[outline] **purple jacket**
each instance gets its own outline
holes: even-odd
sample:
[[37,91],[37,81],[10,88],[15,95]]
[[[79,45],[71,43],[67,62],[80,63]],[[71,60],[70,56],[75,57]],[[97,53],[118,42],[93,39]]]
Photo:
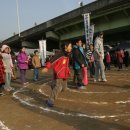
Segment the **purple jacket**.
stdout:
[[28,64],[24,62],[27,61],[28,61],[28,57],[26,53],[24,52],[20,52],[22,53],[19,53],[17,57],[18,63],[19,70],[20,69],[28,69]]

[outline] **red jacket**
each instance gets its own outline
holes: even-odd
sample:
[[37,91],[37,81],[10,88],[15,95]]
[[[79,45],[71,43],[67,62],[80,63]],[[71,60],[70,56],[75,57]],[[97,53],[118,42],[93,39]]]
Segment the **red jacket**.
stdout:
[[70,74],[70,70],[68,66],[69,66],[69,59],[70,59],[68,54],[64,52],[61,52],[59,53],[53,57],[50,61],[51,62],[47,62],[46,64],[46,68],[49,69],[52,67],[54,72],[54,78],[57,79],[67,79],[68,78]]
[[4,66],[2,60],[0,58],[0,84],[3,84],[5,82],[4,79],[5,74],[4,69],[5,71]]
[[106,61],[107,63],[111,63],[111,58],[110,54],[107,54],[106,57]]
[[118,51],[116,54],[117,60],[118,62],[123,63],[123,56],[121,52],[122,51]]

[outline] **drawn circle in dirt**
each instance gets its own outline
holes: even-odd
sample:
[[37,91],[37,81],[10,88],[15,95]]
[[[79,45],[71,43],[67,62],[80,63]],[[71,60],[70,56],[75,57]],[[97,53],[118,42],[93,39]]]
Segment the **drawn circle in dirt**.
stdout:
[[[98,119],[110,118],[127,117],[129,117],[130,116],[130,112],[126,112],[123,114],[109,114],[97,113],[99,114],[95,113],[84,113],[69,111],[66,112],[61,109],[62,110],[60,110],[56,108],[48,108],[47,106],[36,103],[34,102],[36,102],[34,98],[30,97],[30,95],[26,97],[23,96],[25,96],[24,93],[28,91],[29,94],[29,90],[27,90],[23,88],[18,90],[13,93],[13,97],[18,100],[18,101],[24,105],[26,105],[33,108],[40,110],[42,110],[44,112],[48,112],[64,116],[81,117],[97,118]],[[79,91],[69,89],[67,90],[71,93],[83,94],[81,93],[86,94],[94,93],[99,94],[103,94],[110,93],[110,92],[99,92],[101,91],[95,92]],[[39,81],[41,82],[41,86],[40,84],[38,88],[39,93],[40,93],[45,96],[48,97],[48,94],[46,93],[41,89],[39,88],[42,86],[46,86],[50,81],[50,79],[46,79],[46,81]],[[96,102],[92,101],[94,102],[84,102],[82,103],[97,105],[108,105],[111,103],[107,102]],[[116,104],[120,105],[130,103],[130,100],[129,99],[125,101],[115,101],[114,104]],[[66,97],[64,98],[58,98],[59,100],[64,101],[71,102],[75,102],[75,100],[71,99],[67,99]],[[128,93],[125,91],[119,91],[114,92],[111,92],[112,93],[110,94]],[[29,85],[27,86],[30,87],[33,83]]]

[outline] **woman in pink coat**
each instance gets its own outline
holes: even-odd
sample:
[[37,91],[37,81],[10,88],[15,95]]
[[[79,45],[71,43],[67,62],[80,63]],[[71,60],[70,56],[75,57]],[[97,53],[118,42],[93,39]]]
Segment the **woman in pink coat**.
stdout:
[[19,53],[17,58],[18,62],[18,67],[20,71],[20,78],[23,85],[25,85],[29,82],[26,82],[26,71],[28,68],[28,56],[26,52],[25,53],[26,49],[27,48],[23,47],[22,48]]

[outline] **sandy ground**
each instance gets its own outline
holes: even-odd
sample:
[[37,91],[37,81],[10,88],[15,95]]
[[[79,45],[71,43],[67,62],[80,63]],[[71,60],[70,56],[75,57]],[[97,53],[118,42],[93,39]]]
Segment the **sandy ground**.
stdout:
[[52,78],[52,74],[51,70],[48,74],[41,74],[40,80],[34,83],[31,78],[32,78],[33,70],[28,71],[27,77],[30,83],[25,87],[20,84],[19,79],[12,82],[12,86],[16,89],[11,93],[7,93],[3,96],[0,97],[0,130],[130,130],[130,67],[129,70],[117,71],[116,69],[106,72],[108,82],[105,83],[101,82],[94,83],[90,78],[89,83],[85,90],[77,90],[74,85],[71,77],[68,81],[68,88],[65,92],[61,92],[58,97],[55,103],[55,108],[48,108],[45,103],[45,101],[51,93],[50,83],[53,82]]

